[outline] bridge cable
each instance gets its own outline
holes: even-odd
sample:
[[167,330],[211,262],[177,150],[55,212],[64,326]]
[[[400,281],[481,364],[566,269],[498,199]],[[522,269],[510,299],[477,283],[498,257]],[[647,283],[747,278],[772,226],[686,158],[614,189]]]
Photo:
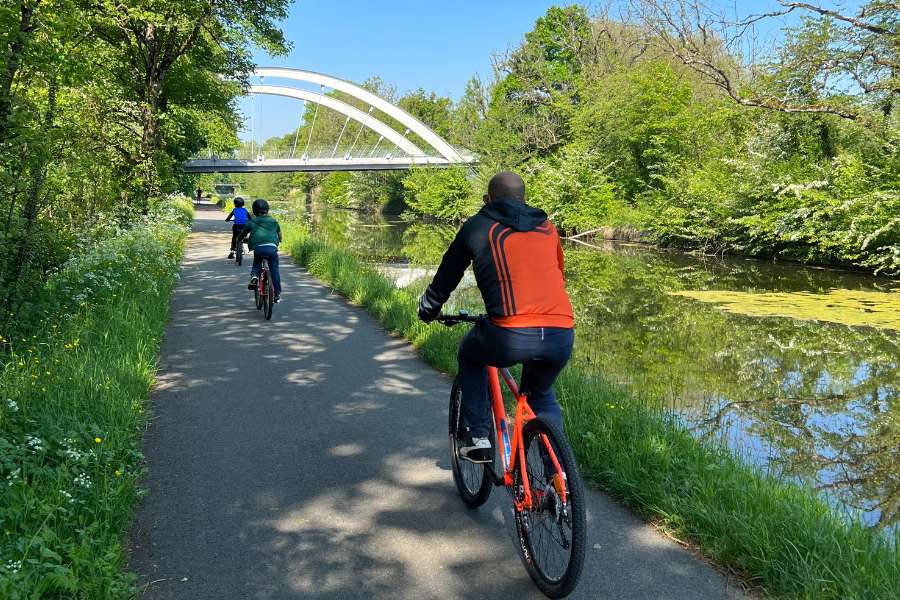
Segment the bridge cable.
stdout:
[[255,94],[251,93],[251,154],[250,156],[252,161],[255,156]]
[[[304,160],[308,160],[308,150],[310,145],[312,134],[313,134],[317,116],[320,104],[320,101],[316,106],[307,141],[302,158]],[[320,96],[324,96],[324,85],[320,85]]]
[[333,150],[331,154],[331,158],[334,158],[340,142],[350,120],[349,116],[345,118],[345,122],[342,128],[338,138],[334,146]]
[[357,143],[362,132],[366,127],[366,125],[368,118],[374,110],[374,107],[370,106],[367,113],[366,117],[361,125],[359,130],[354,140],[354,142],[346,156],[348,158],[352,158],[352,153]]
[[385,139],[383,135],[381,135],[375,144],[372,149],[367,155],[369,157],[373,157],[373,156],[381,142]]
[[303,115],[305,114],[306,101],[304,99],[303,103],[304,109],[300,115],[300,124],[299,122],[295,134],[295,138],[292,147],[290,158],[293,159],[294,157],[299,135],[302,124]]

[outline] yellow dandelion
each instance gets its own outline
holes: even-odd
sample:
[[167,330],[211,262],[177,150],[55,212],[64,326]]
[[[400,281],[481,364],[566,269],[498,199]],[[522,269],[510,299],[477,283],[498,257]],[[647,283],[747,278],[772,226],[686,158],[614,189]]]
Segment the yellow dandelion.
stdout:
[[95,437],[94,439],[95,443],[99,444],[102,443],[102,438],[98,437]]
[[114,472],[114,473],[116,477],[120,477],[122,474],[123,473],[119,470],[117,468]]

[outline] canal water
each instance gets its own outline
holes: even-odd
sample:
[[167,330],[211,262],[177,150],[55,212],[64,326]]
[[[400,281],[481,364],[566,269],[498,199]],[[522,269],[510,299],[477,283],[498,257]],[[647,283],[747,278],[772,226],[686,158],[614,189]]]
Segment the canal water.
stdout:
[[[674,412],[697,437],[721,439],[744,458],[762,469],[809,484],[838,506],[858,514],[873,526],[898,529],[900,510],[900,281],[851,272],[739,258],[706,257],[662,251],[635,244],[602,243],[587,245],[571,242],[566,244],[566,276],[577,320],[576,359],[581,366],[621,385],[642,401],[661,404]],[[318,234],[375,264],[400,286],[424,288],[456,230],[452,226],[409,221],[388,221],[375,216],[333,209],[309,211],[306,216]],[[480,301],[470,272],[447,308],[477,307]]]

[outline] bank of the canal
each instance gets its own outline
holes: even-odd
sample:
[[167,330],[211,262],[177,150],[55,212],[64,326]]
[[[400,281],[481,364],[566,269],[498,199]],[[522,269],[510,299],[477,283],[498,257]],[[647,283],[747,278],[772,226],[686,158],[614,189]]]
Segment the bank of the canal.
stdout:
[[[878,409],[869,414],[890,424],[895,407],[896,339],[890,330],[851,327],[840,322],[821,323],[799,315],[757,315],[739,306],[723,312],[713,303],[681,294],[685,291],[777,292],[805,299],[835,288],[890,294],[891,282],[875,281],[883,289],[872,291],[872,278],[839,272],[799,269],[799,277],[756,261],[706,261],[628,246],[605,251],[568,249],[568,275],[579,318],[579,356],[560,383],[569,432],[592,479],[647,517],[695,544],[718,563],[741,572],[773,595],[809,597],[888,597],[900,580],[895,536],[865,526],[886,514],[880,493],[890,491],[884,480],[896,476],[893,450],[882,445],[886,429],[874,427],[869,437],[848,435],[848,442],[871,452],[856,465],[872,475],[873,486],[831,486],[866,508],[865,501],[882,502],[860,513],[839,515],[835,510],[837,494],[826,503],[810,486],[796,483],[849,473],[829,444],[850,452],[839,428],[871,426],[859,413],[867,390],[878,390]],[[387,327],[413,340],[431,363],[452,373],[458,332],[425,327],[414,321],[415,282],[403,290],[365,263],[407,264],[403,274],[436,264],[454,230],[438,226],[366,222],[344,212],[339,217],[318,214],[312,219],[318,240],[301,233],[292,243],[293,252],[312,272],[379,317]],[[451,302],[458,307],[476,302],[476,289],[463,289]],[[835,456],[829,466],[817,462],[819,456]]]

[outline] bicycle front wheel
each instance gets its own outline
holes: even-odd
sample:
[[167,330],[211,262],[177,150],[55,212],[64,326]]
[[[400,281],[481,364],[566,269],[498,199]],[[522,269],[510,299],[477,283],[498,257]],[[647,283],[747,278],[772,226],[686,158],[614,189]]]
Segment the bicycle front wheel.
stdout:
[[452,387],[449,411],[449,437],[450,455],[453,477],[459,494],[464,503],[471,508],[479,507],[485,503],[489,497],[493,486],[493,482],[489,471],[484,464],[476,464],[459,457],[459,440],[464,439],[464,430],[461,417],[461,400],[462,396],[457,376]]
[[[522,432],[525,457],[525,469],[532,496],[532,508],[515,511],[520,555],[532,580],[545,595],[552,598],[563,598],[573,591],[580,577],[584,560],[586,540],[586,526],[584,490],[573,452],[562,432],[555,426],[541,418],[535,418],[526,424]],[[517,499],[522,500],[524,479],[522,465],[517,461],[514,476],[514,488]],[[558,470],[547,448],[551,448],[559,465]],[[559,489],[564,490],[566,498],[563,502]],[[561,482],[554,483],[554,477],[561,477]]]

